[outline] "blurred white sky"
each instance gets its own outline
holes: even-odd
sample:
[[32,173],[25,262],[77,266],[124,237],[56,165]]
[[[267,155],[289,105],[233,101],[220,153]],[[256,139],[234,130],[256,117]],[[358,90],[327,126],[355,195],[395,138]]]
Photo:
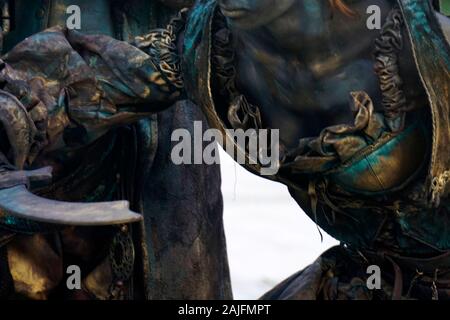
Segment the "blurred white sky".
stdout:
[[222,189],[224,198],[224,212],[225,228],[233,290],[235,299],[256,299],[281,281],[313,262],[324,250],[338,243],[323,231],[324,239],[322,243],[315,223],[306,216],[289,194],[287,188],[283,185],[266,180],[250,173],[235,163],[228,154],[221,150]]

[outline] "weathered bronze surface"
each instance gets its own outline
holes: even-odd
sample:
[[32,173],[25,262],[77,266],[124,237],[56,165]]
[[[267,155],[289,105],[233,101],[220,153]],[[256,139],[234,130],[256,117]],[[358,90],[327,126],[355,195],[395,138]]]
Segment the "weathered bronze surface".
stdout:
[[[87,191],[92,184],[79,181],[108,181],[101,186],[111,186],[111,175],[102,171],[87,158],[88,169],[99,174],[68,175],[59,159],[62,155],[75,157],[76,151],[108,138],[113,128],[124,127],[160,111],[186,96],[202,109],[210,125],[219,130],[249,159],[248,151],[228,136],[227,129],[245,129],[280,128],[280,172],[267,178],[286,184],[295,200],[317,225],[343,243],[328,251],[312,265],[287,280],[264,297],[280,299],[432,299],[449,297],[450,250],[449,153],[450,50],[446,40],[449,20],[435,14],[430,2],[417,0],[379,1],[385,26],[380,30],[368,30],[364,17],[370,0],[357,0],[345,6],[342,1],[296,0],[199,0],[189,12],[183,11],[164,29],[147,31],[132,40],[124,31],[119,35],[130,44],[99,35],[85,35],[56,27],[28,38],[7,53],[3,73],[6,91],[14,95],[30,114],[37,107],[32,123],[46,138],[36,138],[18,147],[6,145],[5,170],[11,170],[12,163],[39,166],[52,159],[56,177],[64,181],[38,192],[59,197],[83,197],[74,186],[82,185]],[[195,250],[179,252],[176,245],[170,247],[160,238],[162,230],[177,230],[180,238],[186,229],[203,229],[188,217],[178,216],[170,227],[152,220],[162,217],[156,212],[140,226],[148,234],[145,247],[131,246],[128,226],[111,234],[111,241],[124,249],[120,260],[100,264],[86,283],[100,297],[125,297],[125,290],[120,290],[123,278],[129,278],[128,271],[136,247],[144,257],[153,249],[172,250],[173,255],[160,258],[156,254],[146,261],[158,267],[157,271],[147,268],[148,291],[162,291],[165,284],[160,275],[180,274],[185,281],[175,283],[184,289],[201,282],[202,293],[223,297],[229,289],[225,276],[222,238],[197,237],[194,231],[181,241],[191,248],[202,248],[208,242],[223,254],[212,259],[196,259]],[[155,170],[144,186],[153,192],[150,201],[139,207],[164,209],[167,204],[188,204],[202,192],[176,168],[171,168],[188,190],[188,197],[172,186]],[[219,280],[206,281],[200,277],[195,282],[179,269],[163,269],[165,258],[187,261],[188,270],[220,270]],[[363,286],[366,267],[371,264],[381,265],[385,271],[383,290],[373,293]],[[164,154],[153,154],[155,163],[166,169],[169,145],[160,139],[158,147]],[[73,235],[81,230],[75,229],[62,235],[69,251],[80,252]],[[108,153],[102,152],[98,163],[108,163],[108,154],[125,155],[112,146]],[[115,171],[124,180],[137,173],[119,166]],[[197,110],[189,101],[177,105],[188,114]],[[128,184],[120,184],[120,195],[134,195]],[[261,164],[245,164],[245,168],[260,175]],[[211,205],[208,198],[202,205],[188,210],[200,212]],[[167,133],[170,121],[157,128]],[[111,291],[105,291],[103,282],[112,282]],[[108,280],[101,279],[97,270],[103,270]],[[58,149],[60,157],[47,157]],[[93,192],[104,195],[108,188]],[[65,194],[65,182],[72,192]],[[25,129],[28,123],[18,122]]]
[[[445,171],[440,178],[426,169],[444,167],[449,158],[448,144],[433,145],[450,131],[447,124],[450,78],[446,37],[441,30],[448,30],[449,20],[435,15],[428,1],[379,2],[385,23],[383,30],[367,30],[364,18],[368,1],[355,1],[348,5],[350,10],[337,11],[326,1],[298,1],[271,21],[262,20],[254,13],[263,14],[274,10],[272,1],[218,1],[204,0],[194,8],[187,23],[183,55],[183,75],[188,96],[202,107],[211,125],[226,133],[227,128],[240,126],[243,119],[250,118],[250,111],[236,120],[234,109],[236,96],[244,95],[253,107],[251,114],[260,114],[263,128],[280,128],[282,154],[279,175],[269,178],[285,183],[300,206],[321,228],[342,242],[343,246],[330,251],[309,268],[283,283],[265,298],[339,299],[434,298],[448,298],[446,276],[433,282],[440,290],[427,288],[427,281],[434,276],[438,264],[443,263],[448,269],[448,261],[438,258],[442,252],[447,253],[450,247],[449,230],[441,222],[448,219],[448,197],[445,193],[448,176]],[[369,263],[384,265],[384,270],[401,270],[390,276],[396,281],[375,297],[364,287],[358,294],[357,289],[364,278],[364,271]],[[415,265],[427,269],[420,280],[415,279]],[[420,72],[427,65],[438,70],[434,79],[429,71]],[[260,173],[260,166],[249,163],[245,166],[253,172]],[[430,86],[441,93],[429,95],[425,89]],[[428,42],[423,32],[428,32],[435,41]],[[417,131],[412,129],[417,121],[424,128]],[[433,146],[436,162],[430,161]],[[329,274],[333,275],[329,283],[324,280]],[[400,288],[401,279],[409,288]],[[346,98],[351,93],[350,109]],[[420,51],[421,59],[417,59],[416,49]],[[431,26],[423,30],[419,25]],[[425,256],[426,264],[419,262]],[[440,138],[431,139],[436,133]]]
[[[170,134],[175,128],[182,127],[192,131],[192,121],[206,121],[190,102],[180,101],[171,110],[163,111],[181,98],[180,82],[176,83],[171,69],[159,52],[175,34],[154,32],[162,42],[156,51],[150,48],[153,43],[141,43],[143,49],[98,34],[106,35],[137,44],[135,37],[167,24],[176,13],[172,8],[192,4],[192,1],[122,0],[71,1],[59,0],[41,1],[15,0],[7,3],[14,6],[5,16],[4,27],[10,22],[11,28],[5,29],[3,51],[8,62],[2,66],[2,89],[17,98],[7,100],[12,110],[28,111],[13,118],[17,131],[3,118],[1,134],[1,159],[2,187],[14,187],[3,191],[9,194],[20,189],[19,195],[48,206],[53,201],[67,201],[71,203],[56,202],[61,209],[48,215],[35,207],[35,218],[19,212],[25,203],[6,201],[5,206],[12,212],[0,211],[0,296],[48,299],[61,289],[63,266],[69,262],[81,265],[83,289],[73,292],[64,289],[58,298],[79,299],[185,299],[230,298],[231,293],[222,218],[222,198],[220,192],[220,172],[218,166],[179,167],[167,162],[170,155]],[[64,31],[66,15],[65,9],[68,4],[79,4],[84,18],[81,33]],[[46,166],[53,167],[53,179],[46,184],[27,178],[28,171]],[[20,132],[28,125],[36,129],[24,131],[30,138],[24,140],[3,131]],[[80,214],[80,201],[87,215],[67,215],[65,210],[73,205]],[[125,203],[141,215],[138,223],[110,226],[118,222],[130,222],[138,219],[129,210]],[[117,211],[106,202],[97,206],[96,202],[119,200],[123,210]],[[42,198],[31,195],[18,185],[28,185],[31,191]],[[39,35],[33,35],[56,24],[61,25]],[[33,250],[37,237],[42,250]],[[15,164],[23,164],[25,171],[17,171]],[[134,75],[128,71],[132,64],[136,69]],[[88,218],[93,212],[100,220]],[[91,226],[95,220],[103,226]]]

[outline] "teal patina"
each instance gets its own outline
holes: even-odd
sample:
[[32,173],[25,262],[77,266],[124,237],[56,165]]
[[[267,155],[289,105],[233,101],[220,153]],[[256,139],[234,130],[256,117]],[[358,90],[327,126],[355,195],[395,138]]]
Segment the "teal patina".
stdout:
[[[356,114],[354,125],[327,126],[318,137],[302,139],[297,149],[286,151],[282,160],[288,163],[272,179],[286,184],[294,198],[308,215],[327,232],[342,242],[340,249],[365,259],[357,267],[347,268],[357,258],[353,257],[339,261],[338,267],[325,258],[315,263],[317,278],[305,276],[306,284],[314,278],[326,288],[316,289],[315,296],[321,290],[336,297],[339,290],[347,291],[351,297],[361,282],[353,281],[369,262],[385,263],[396,260],[411,278],[423,270],[435,277],[430,281],[436,286],[437,265],[450,269],[450,261],[436,263],[435,257],[441,254],[450,255],[450,232],[449,202],[446,188],[450,174],[449,162],[450,146],[449,119],[449,48],[433,14],[433,9],[428,1],[397,0],[403,14],[396,8],[389,7],[394,14],[386,19],[394,25],[402,15],[407,28],[416,64],[421,76],[413,90],[423,85],[428,95],[429,111],[421,105],[404,112],[421,116],[422,125],[411,124],[411,117],[406,117],[406,124],[395,129],[384,122],[390,116],[388,111],[375,113],[369,93],[358,89],[359,94],[353,95]],[[233,126],[232,117],[227,117],[230,105],[245,101],[233,99],[241,92],[231,94],[222,88],[225,66],[219,62],[235,63],[226,53],[231,49],[227,37],[231,33],[228,22],[217,8],[217,0],[198,0],[194,6],[186,23],[181,51],[182,71],[187,96],[202,108],[212,126],[223,131]],[[144,227],[150,236],[146,239],[151,257],[147,260],[151,266],[157,265],[159,255],[165,254],[153,250],[163,243],[161,252],[169,249],[161,238],[161,233],[154,223],[159,218],[167,223],[163,200],[171,194],[165,186],[154,200],[150,219]],[[174,284],[198,284],[189,282],[191,273],[161,266],[150,269],[149,292],[158,289],[160,274],[183,275],[183,280]],[[115,158],[124,159],[130,154],[125,147],[134,147],[126,141],[134,141],[140,128],[125,128],[125,138],[116,150]],[[284,85],[292,85],[289,70],[278,69],[279,73],[286,73],[288,79],[272,78],[274,85],[271,89],[278,95]],[[319,2],[299,2],[315,22],[319,16]],[[401,274],[394,261],[395,277],[394,297],[402,296]],[[217,259],[215,265],[207,269],[215,273],[225,265],[223,259]],[[220,296],[228,296],[228,285],[219,285]],[[251,108],[253,119],[259,120],[256,102]],[[129,175],[127,171],[113,170],[126,179]],[[183,239],[189,245],[198,238],[195,234],[189,239]],[[265,125],[261,120],[250,125],[260,128]],[[183,204],[184,194],[172,197]],[[319,30],[308,24],[309,35]],[[184,216],[179,215],[172,225],[177,225]],[[164,170],[154,170],[152,179]],[[146,189],[159,188],[148,182]],[[279,112],[279,105],[275,103],[271,107]],[[146,136],[142,141],[150,142],[152,136]],[[180,172],[169,176],[185,177]],[[281,66],[287,58],[281,54]],[[168,150],[163,142],[158,148]],[[432,260],[422,264],[422,257]],[[134,194],[129,190],[123,190],[126,195]],[[246,91],[237,85],[233,89]],[[172,256],[177,262],[184,259]],[[119,84],[118,87],[127,92],[126,88]],[[197,262],[210,261],[208,257]],[[249,171],[258,172],[248,165]],[[257,72],[254,80],[262,75]],[[94,58],[92,66],[98,65]]]
[[449,78],[450,62],[450,47],[434,14],[430,1],[414,0],[399,0],[406,24],[409,31],[410,39],[414,49],[417,67],[422,79],[423,84],[427,92],[430,104],[433,124],[433,139],[428,183],[431,184],[432,192],[432,202],[438,205],[441,195],[445,195],[447,190],[448,180],[443,178],[450,169],[450,124],[450,82]]
[[[399,0],[398,4],[402,9],[404,21],[410,32],[410,41],[415,52],[417,68],[421,71],[421,79],[429,94],[431,118],[424,113],[415,125],[409,124],[403,132],[379,142],[370,143],[343,166],[336,173],[337,162],[325,162],[320,172],[304,171],[297,175],[287,176],[282,172],[275,179],[288,185],[294,197],[309,216],[330,234],[348,245],[369,250],[375,247],[420,255],[432,253],[433,249],[450,250],[447,223],[438,223],[435,219],[441,214],[442,219],[447,219],[447,205],[443,204],[437,209],[432,209],[432,205],[428,202],[431,180],[448,169],[450,139],[448,97],[449,80],[448,73],[450,69],[448,45],[433,16],[433,10],[428,1]],[[196,5],[188,21],[185,36],[183,56],[183,74],[188,95],[209,114],[211,126],[224,126],[228,121],[219,115],[226,114],[215,105],[216,94],[209,83],[214,81],[214,68],[210,60],[214,40],[212,32],[216,11],[216,0],[200,0]],[[410,171],[406,170],[397,180],[386,183],[379,180],[381,174],[394,176],[413,162]],[[358,187],[364,175],[373,180],[372,187],[368,189]],[[336,194],[326,188],[334,184],[345,190],[343,194]],[[400,159],[395,168],[386,167],[394,156]],[[312,15],[318,15],[313,2],[306,6]],[[386,230],[391,228],[400,230],[384,239]],[[413,154],[419,155],[412,161],[406,160]],[[311,196],[319,200],[304,200]],[[309,179],[310,189],[304,186]],[[430,148],[433,155],[430,163]],[[427,165],[430,169],[427,179]],[[408,143],[407,152],[403,148]],[[448,202],[444,196],[442,203]],[[322,186],[323,177],[326,182]]]
[[[391,193],[399,190],[414,178],[428,160],[427,152],[430,149],[426,147],[427,141],[426,137],[430,135],[430,131],[421,123],[415,122],[399,134],[387,139],[378,146],[359,156],[357,155],[352,159],[350,164],[344,166],[336,173],[329,174],[330,179],[347,190],[358,194],[371,195],[378,195]],[[407,161],[414,161],[418,164],[413,166],[410,170],[400,173],[401,169]],[[411,154],[417,154],[417,159],[411,160]],[[395,175],[399,176],[394,181],[388,179]]]
[[197,101],[199,97],[194,96],[198,93],[199,81],[204,80],[199,76],[199,72],[198,68],[202,68],[204,63],[209,63],[206,61],[202,60],[203,54],[199,54],[199,50],[207,50],[204,40],[208,38],[209,34],[206,34],[217,6],[217,2],[214,0],[201,0],[196,3],[189,16],[184,34],[183,52],[182,59],[182,67],[183,77],[188,97],[194,101]]

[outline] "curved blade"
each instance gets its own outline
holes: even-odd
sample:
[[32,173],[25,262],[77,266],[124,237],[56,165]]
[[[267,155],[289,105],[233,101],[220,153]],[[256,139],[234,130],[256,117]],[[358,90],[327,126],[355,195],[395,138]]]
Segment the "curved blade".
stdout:
[[98,203],[77,203],[57,201],[40,197],[33,194],[23,185],[19,185],[9,188],[0,190],[0,208],[6,211],[8,214],[22,218],[35,221],[55,224],[85,226],[95,226],[121,224],[140,221],[142,216],[129,210],[129,203],[126,201],[102,202]]

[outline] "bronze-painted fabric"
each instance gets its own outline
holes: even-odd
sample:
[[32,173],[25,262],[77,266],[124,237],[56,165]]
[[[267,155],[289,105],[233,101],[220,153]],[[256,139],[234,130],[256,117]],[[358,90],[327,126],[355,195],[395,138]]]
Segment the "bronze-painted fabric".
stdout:
[[[431,195],[428,182],[431,149],[444,149],[448,146],[431,145],[431,136],[436,135],[434,113],[444,111],[447,101],[448,67],[441,63],[448,56],[447,46],[437,48],[438,44],[445,40],[442,33],[435,29],[436,42],[430,42],[429,46],[434,45],[435,51],[420,45],[415,46],[413,50],[419,50],[423,61],[417,60],[417,69],[424,69],[427,64],[441,65],[442,82],[434,84],[441,93],[422,105],[420,109],[409,112],[402,133],[390,131],[381,115],[371,111],[370,98],[363,93],[354,95],[351,105],[355,111],[355,120],[353,124],[324,128],[320,136],[302,140],[297,150],[281,150],[281,169],[276,177],[268,177],[288,185],[291,194],[308,216],[333,237],[362,251],[373,249],[379,253],[407,255],[414,257],[435,257],[450,250],[449,209],[448,195],[441,197],[440,205],[436,207],[436,202],[430,201]],[[216,46],[223,46],[224,32],[218,31],[224,24],[215,0],[202,0],[197,2],[188,20],[188,25],[184,37],[182,65],[185,84],[189,98],[201,106],[210,124],[224,133],[233,124],[227,117],[228,112],[233,106],[233,94],[226,95],[220,90],[226,90],[228,82],[223,80],[224,74],[219,72],[229,69],[219,64],[229,63],[231,56],[216,56]],[[416,24],[418,34],[429,29],[420,27],[429,20],[432,28],[436,27],[436,19],[429,7],[425,8],[416,1],[399,1],[400,4],[415,3],[416,15],[404,14],[405,24],[409,25]],[[246,163],[245,168],[258,174],[260,166]],[[441,127],[443,139],[448,134],[448,124]],[[422,79],[425,87],[434,81],[430,79]],[[448,160],[448,152],[442,151],[439,156]],[[313,276],[305,270],[305,281]],[[436,181],[436,186],[446,185]],[[441,117],[443,123],[448,114]],[[449,278],[444,274],[443,282]],[[232,50],[231,39],[228,47]],[[440,105],[443,109],[438,109],[435,105]],[[347,259],[345,255],[338,258]],[[348,277],[354,273],[349,271]],[[229,78],[234,75],[224,75]]]
[[62,143],[62,135],[67,127],[80,127],[86,132],[84,136],[77,137],[85,144],[93,141],[115,126],[130,124],[150,114],[169,106],[180,95],[180,91],[166,82],[150,56],[128,44],[106,36],[83,35],[77,32],[55,27],[30,37],[19,44],[3,57],[5,65],[0,75],[4,84],[4,90],[16,94],[30,113],[36,108],[42,109],[43,117],[48,116],[47,126],[48,148],[54,148],[55,144]]
[[[421,264],[417,264],[417,269],[412,269],[413,265],[406,266],[396,259],[372,259],[365,257],[342,246],[336,246],[326,251],[315,261],[304,269],[293,275],[262,296],[261,300],[391,300],[395,294],[395,300],[448,300],[450,296],[450,288],[448,280],[449,275],[447,271],[442,270],[437,273],[431,270],[424,272],[419,270]],[[373,283],[369,277],[375,273],[367,267],[375,264],[380,267],[380,289],[368,289],[368,279],[372,285]],[[448,256],[444,259],[448,262]],[[437,264],[443,263],[437,260]]]
[[[220,192],[220,172],[218,166],[177,166],[166,163],[170,153],[170,132],[177,127],[187,127],[191,132],[193,120],[206,122],[200,111],[191,103],[181,102],[175,107],[158,115],[149,115],[167,107],[179,97],[180,87],[172,87],[158,71],[159,63],[144,51],[106,36],[83,35],[56,27],[29,38],[17,46],[5,56],[6,65],[3,71],[6,90],[15,94],[30,111],[45,140],[36,139],[36,147],[28,157],[28,166],[53,165],[55,175],[51,186],[34,191],[44,196],[70,201],[101,201],[119,199],[129,199],[133,209],[144,214],[144,224],[132,227],[136,253],[136,264],[132,284],[124,289],[135,291],[127,297],[139,299],[222,299],[231,297],[231,292],[222,217],[222,198]],[[52,298],[56,295],[70,299],[110,299],[112,279],[108,254],[110,240],[117,232],[117,228],[67,228],[60,232],[52,232],[42,242],[44,247],[54,248],[56,243],[55,263],[38,265],[39,259],[53,251],[43,250],[32,255],[27,249],[22,251],[22,259],[16,259],[17,252],[14,248],[18,242],[31,245],[35,236],[11,236],[9,247],[10,265],[2,266],[1,270],[10,269],[17,287],[16,293],[28,298]],[[130,35],[149,30],[143,20],[150,19],[149,28],[162,19],[157,10],[147,16],[136,1],[129,1],[126,6],[127,12],[140,8],[119,32],[118,38],[134,39]],[[59,276],[70,263],[81,264],[83,275],[83,291],[70,294],[63,289],[64,279]],[[54,279],[44,272],[37,274],[41,287],[28,286],[28,275],[36,268],[57,268]]]

